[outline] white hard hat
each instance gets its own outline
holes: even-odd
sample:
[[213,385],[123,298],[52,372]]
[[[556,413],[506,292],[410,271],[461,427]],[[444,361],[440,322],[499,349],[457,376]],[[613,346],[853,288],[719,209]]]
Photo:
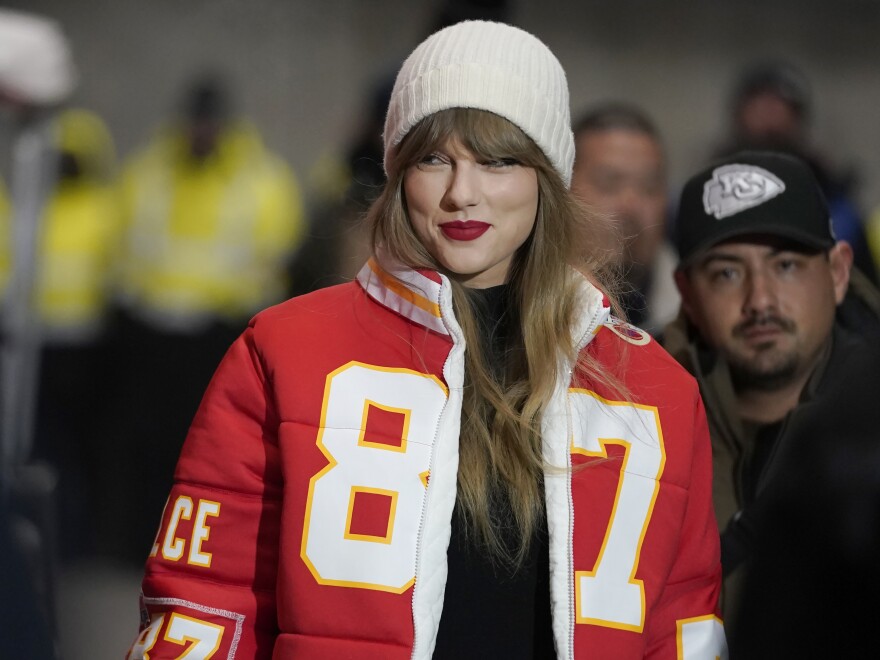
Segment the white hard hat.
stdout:
[[63,101],[74,89],[76,82],[76,72],[71,57],[69,45],[59,25],[54,21],[41,16],[0,8],[0,93],[21,102],[36,105],[52,105]]

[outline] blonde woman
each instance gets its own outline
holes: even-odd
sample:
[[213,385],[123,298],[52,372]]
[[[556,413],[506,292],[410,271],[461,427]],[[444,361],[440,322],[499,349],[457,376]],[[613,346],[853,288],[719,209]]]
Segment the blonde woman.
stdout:
[[143,583],[143,627],[129,657],[171,658],[190,648],[188,657],[291,658],[714,658],[726,655],[723,629],[716,615],[720,581],[719,542],[711,501],[711,460],[704,412],[694,381],[645,333],[613,317],[602,277],[603,225],[585,216],[568,191],[573,157],[567,86],[561,65],[541,41],[516,27],[470,20],[438,31],[414,50],[397,75],[384,132],[387,186],[368,214],[375,252],[355,281],[299,297],[259,314],[220,365],[186,440]]

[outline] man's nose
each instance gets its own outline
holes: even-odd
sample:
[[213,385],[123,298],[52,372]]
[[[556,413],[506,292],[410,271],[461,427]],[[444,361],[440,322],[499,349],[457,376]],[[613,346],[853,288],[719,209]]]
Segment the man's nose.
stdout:
[[744,303],[745,310],[747,314],[751,315],[763,313],[771,310],[775,310],[777,305],[777,294],[775,285],[772,278],[766,274],[761,272],[750,274],[747,284],[746,297]]
[[642,207],[642,198],[638,191],[632,185],[627,185],[622,187],[618,192],[613,203],[619,213],[623,215],[633,215],[638,213]]

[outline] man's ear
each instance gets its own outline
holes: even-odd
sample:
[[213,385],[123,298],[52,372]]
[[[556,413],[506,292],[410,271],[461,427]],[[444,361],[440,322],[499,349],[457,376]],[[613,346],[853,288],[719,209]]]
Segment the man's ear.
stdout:
[[839,241],[829,250],[829,262],[830,272],[834,288],[836,304],[840,304],[843,300],[846,294],[848,287],[850,278],[850,274],[853,263],[853,250],[849,243],[845,241]]
[[687,274],[683,268],[679,268],[674,271],[674,279],[681,297],[681,308],[692,323],[693,321],[693,307],[692,300],[693,296],[691,283]]

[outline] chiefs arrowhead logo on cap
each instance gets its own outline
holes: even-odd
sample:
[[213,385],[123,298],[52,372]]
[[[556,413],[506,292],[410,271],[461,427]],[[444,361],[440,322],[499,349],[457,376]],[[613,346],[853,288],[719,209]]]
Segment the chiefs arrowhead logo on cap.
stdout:
[[731,216],[742,211],[759,205],[775,197],[785,191],[785,184],[771,172],[757,166],[741,164],[729,164],[714,169],[712,178],[704,184],[703,203],[706,213],[720,219]]

